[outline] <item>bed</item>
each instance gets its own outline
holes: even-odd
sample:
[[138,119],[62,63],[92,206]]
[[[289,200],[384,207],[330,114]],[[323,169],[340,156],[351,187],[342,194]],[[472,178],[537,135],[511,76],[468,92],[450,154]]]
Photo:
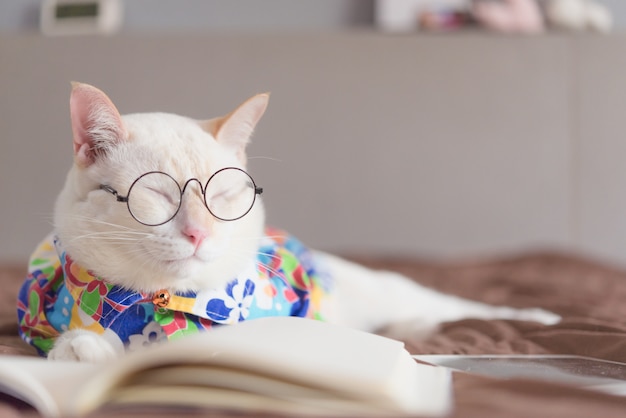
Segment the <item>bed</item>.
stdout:
[[[608,264],[578,255],[545,251],[471,260],[436,262],[397,258],[350,257],[371,267],[396,270],[424,284],[445,292],[494,304],[501,304],[519,307],[538,306],[563,315],[562,323],[551,326],[523,322],[499,320],[489,321],[468,319],[445,324],[437,333],[427,340],[406,338],[406,345],[411,353],[432,354],[572,354],[626,362],[626,272]],[[503,380],[468,374],[454,373],[455,403],[453,417],[587,417],[591,416],[622,417],[626,410],[626,397],[613,396],[558,384],[520,379]],[[25,266],[20,265],[2,265],[0,269],[0,284],[3,289],[0,306],[0,354],[34,355],[34,351],[20,340],[16,332],[15,296],[22,279]],[[0,399],[0,416],[37,416],[32,410],[16,401],[5,397]],[[179,411],[185,416],[232,416],[218,411]],[[132,416],[170,416],[172,411],[135,411]]]

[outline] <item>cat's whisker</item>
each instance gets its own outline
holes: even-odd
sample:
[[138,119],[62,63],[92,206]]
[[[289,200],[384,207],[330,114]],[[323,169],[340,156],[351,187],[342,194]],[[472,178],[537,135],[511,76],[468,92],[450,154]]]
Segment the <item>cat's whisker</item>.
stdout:
[[[156,267],[158,259],[162,258],[162,254],[148,248],[140,247],[132,247],[125,252],[129,255],[139,255],[134,260],[134,264],[135,275],[139,274],[143,274],[143,269],[151,263]],[[140,264],[136,263],[140,260]]]
[[282,277],[280,278],[285,278],[283,274],[279,271],[274,269],[268,265],[264,263],[260,262],[257,261],[256,265],[259,267],[265,268],[268,272],[275,276]]
[[[138,294],[142,294],[139,292],[133,291],[129,291],[129,294],[123,299],[119,301],[116,302],[119,304],[123,304],[134,297]],[[116,310],[112,310],[103,316],[100,316],[101,319],[106,319],[117,312]]]
[[45,214],[40,216],[46,223],[48,223],[51,228],[54,229],[54,217],[48,214]]
[[76,220],[79,220],[101,225],[115,228],[131,232],[139,232],[132,228],[127,226],[102,220],[97,218],[90,217],[79,215],[75,215],[72,217]]
[[[274,269],[269,265],[260,261],[255,256],[255,265],[264,267],[268,271],[273,274],[277,276],[284,276],[280,272]],[[242,261],[249,261],[249,254],[237,253],[234,251],[232,249],[229,255],[238,259]],[[281,257],[273,254],[263,253],[258,251],[254,254],[258,255],[261,254],[269,257],[278,259]]]
[[267,257],[271,259],[280,260],[281,258],[281,256],[276,254],[268,253],[257,251],[257,255],[263,256]]
[[93,232],[77,236],[73,238],[74,240],[79,239],[93,238],[102,239],[111,239],[130,240],[137,241],[143,238],[143,237],[150,236],[150,234],[135,234],[135,235],[122,232],[117,232],[103,231],[101,232]]
[[76,237],[72,240],[79,240],[96,239],[101,242],[104,241],[116,241],[122,243],[136,243],[142,240],[143,238],[134,237],[114,236],[101,236],[90,234],[85,235]]
[[158,267],[158,260],[162,259],[162,254],[153,249],[147,248],[136,248],[130,253],[134,254],[138,254],[139,256],[140,263],[134,263],[134,274],[140,276],[144,274],[144,269],[149,266],[148,270],[153,270],[153,267]]
[[135,245],[144,238],[123,236],[119,236],[108,234],[92,233],[74,237],[69,242],[91,240],[97,240],[101,242],[106,241],[111,244],[126,245]]
[[283,160],[278,158],[266,156],[251,156],[247,158],[249,159],[248,160],[258,159],[262,159],[267,160],[278,162],[283,162]]
[[92,233],[97,234],[111,234],[111,235],[115,234],[125,236],[133,236],[131,235],[140,236],[150,236],[154,235],[153,233],[140,231],[128,230],[115,230],[111,231],[95,231]]
[[260,240],[266,238],[275,239],[279,239],[284,238],[284,235],[262,235],[260,236],[254,236],[240,237],[236,237],[232,238],[233,243],[234,242],[238,242],[254,240]]
[[255,264],[260,267],[262,267],[272,274],[279,276],[283,276],[284,275],[280,273],[280,271],[274,268],[270,265],[266,263],[264,263],[258,260],[256,260]]

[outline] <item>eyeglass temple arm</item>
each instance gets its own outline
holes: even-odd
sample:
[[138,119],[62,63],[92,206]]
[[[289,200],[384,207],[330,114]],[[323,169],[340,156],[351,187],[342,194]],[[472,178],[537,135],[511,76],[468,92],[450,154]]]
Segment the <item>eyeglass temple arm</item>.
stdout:
[[101,189],[110,193],[113,194],[118,202],[128,202],[128,198],[123,196],[120,196],[116,190],[111,187],[107,185],[100,185],[100,189]]
[[263,188],[261,187],[255,187],[255,193],[259,195],[263,193]]

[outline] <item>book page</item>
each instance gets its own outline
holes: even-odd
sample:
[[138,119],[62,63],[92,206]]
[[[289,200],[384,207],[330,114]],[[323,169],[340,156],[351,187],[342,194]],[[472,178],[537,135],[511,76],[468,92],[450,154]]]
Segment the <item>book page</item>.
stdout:
[[201,365],[182,365],[148,370],[130,378],[115,388],[110,394],[111,403],[117,405],[134,404],[139,403],[154,404],[154,399],[170,399],[182,405],[202,407],[227,407],[235,404],[244,409],[260,412],[279,412],[306,413],[318,415],[348,415],[355,416],[388,415],[390,411],[388,407],[365,402],[360,398],[356,398],[345,393],[327,391],[314,386],[304,386],[272,376],[254,374],[244,370],[228,369],[217,367],[205,367]]
[[[252,320],[187,337],[137,353],[130,353],[120,360],[119,367],[104,369],[98,379],[90,381],[84,388],[75,407],[78,414],[90,411],[109,400],[110,395],[121,382],[137,379],[144,382],[150,381],[139,376],[145,371],[156,368],[177,367],[187,364],[202,364],[209,374],[211,368],[239,371],[320,391],[328,399],[351,399],[388,412],[436,415],[449,410],[451,402],[450,372],[445,369],[417,364],[406,351],[401,342],[367,333],[312,320],[290,317],[273,317]],[[234,373],[230,388],[245,384],[242,380],[238,383]],[[270,396],[257,387],[255,394]]]
[[88,363],[52,361],[37,357],[17,356],[0,356],[0,391],[20,399],[31,405],[44,416],[55,417],[61,416],[73,404],[75,395],[82,384],[93,376],[100,366]]

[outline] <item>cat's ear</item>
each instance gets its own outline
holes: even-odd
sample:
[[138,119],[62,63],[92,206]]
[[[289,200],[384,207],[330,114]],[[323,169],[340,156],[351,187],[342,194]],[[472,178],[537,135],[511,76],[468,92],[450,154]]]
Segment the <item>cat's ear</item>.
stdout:
[[118,111],[107,95],[97,88],[87,84],[73,82],[70,100],[70,110],[75,161],[79,165],[85,167],[90,165],[102,154],[108,149],[128,137]]
[[245,159],[245,149],[256,126],[266,110],[269,100],[269,93],[264,93],[253,96],[238,107],[226,116],[213,119],[201,122],[202,127],[214,137],[217,141],[234,150],[243,162]]

